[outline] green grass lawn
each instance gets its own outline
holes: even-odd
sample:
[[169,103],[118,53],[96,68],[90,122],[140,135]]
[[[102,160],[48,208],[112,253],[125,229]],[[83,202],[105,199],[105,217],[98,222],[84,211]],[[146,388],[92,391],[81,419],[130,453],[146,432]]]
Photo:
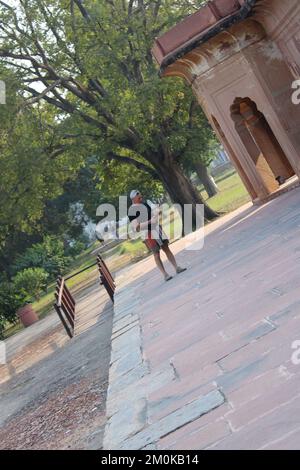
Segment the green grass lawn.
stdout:
[[[209,198],[206,191],[203,188],[199,187],[199,189],[203,198],[212,209],[223,214],[231,212],[250,201],[251,199],[238,174],[233,170],[228,170],[227,172],[215,179],[219,190],[219,192],[216,196]],[[179,217],[175,217],[174,223],[171,227],[171,240],[179,237],[173,234],[180,234],[181,226],[181,221]]]
[[206,201],[209,206],[216,211],[228,213],[236,209],[245,204],[251,200],[251,198],[243,184],[239,176],[236,172],[232,173],[225,178],[224,177],[216,178],[216,182],[219,189],[219,193],[215,196],[209,199],[205,190],[201,191],[202,196]]
[[[227,213],[236,209],[251,200],[249,195],[236,172],[230,170],[215,179],[219,189],[219,194],[211,198],[208,198],[206,191],[201,188],[199,188],[203,197],[211,208],[222,213]],[[147,249],[142,241],[138,240],[127,240],[120,244],[112,248],[103,255],[111,271],[115,271],[141,259],[149,254]],[[96,255],[92,252],[98,247],[100,247],[99,242],[95,243],[74,259],[64,276],[67,277],[96,262]],[[73,293],[84,287],[95,281],[98,275],[97,269],[92,267],[71,279],[66,283]],[[55,282],[48,287],[47,292],[39,301],[33,303],[33,307],[41,318],[45,317],[52,310],[54,300]],[[179,237],[173,236],[178,234],[178,228],[181,224],[179,217],[174,217],[171,227],[171,241]],[[23,327],[19,324],[7,328],[5,333],[5,337],[12,335]]]

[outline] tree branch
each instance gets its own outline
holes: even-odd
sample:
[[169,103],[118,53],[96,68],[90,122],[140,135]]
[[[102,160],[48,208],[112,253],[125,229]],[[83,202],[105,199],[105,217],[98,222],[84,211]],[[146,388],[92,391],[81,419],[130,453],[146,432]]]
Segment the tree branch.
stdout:
[[[27,99],[21,106],[22,107],[26,106],[31,105],[39,101],[45,97],[48,93],[49,92],[53,90],[56,86],[60,84],[60,80],[58,80],[43,90],[43,92],[36,94],[34,98]],[[33,88],[29,91],[32,92]]]
[[134,166],[139,170],[146,172],[151,175],[154,179],[159,180],[159,179],[158,175],[154,169],[130,157],[122,156],[116,154],[112,152],[110,152],[105,158],[106,160],[115,161],[116,161],[123,164],[129,164]]
[[79,9],[82,15],[86,20],[90,21],[91,19],[91,18],[88,12],[84,6],[83,5],[82,0],[74,0],[74,1]]

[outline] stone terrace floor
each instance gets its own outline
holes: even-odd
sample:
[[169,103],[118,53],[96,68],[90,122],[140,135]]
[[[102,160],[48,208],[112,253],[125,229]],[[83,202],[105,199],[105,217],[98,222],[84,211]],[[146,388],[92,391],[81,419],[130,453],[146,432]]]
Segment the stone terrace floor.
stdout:
[[108,423],[105,430],[104,449],[300,449],[300,366],[292,361],[292,355],[300,357],[292,347],[293,343],[300,339],[300,190],[296,189],[260,207],[246,206],[206,227],[205,247],[199,251],[186,250],[185,239],[171,245],[180,263],[188,268],[186,272],[176,276],[168,284],[162,281],[151,257],[120,273],[117,279],[118,290],[116,295],[107,408]]

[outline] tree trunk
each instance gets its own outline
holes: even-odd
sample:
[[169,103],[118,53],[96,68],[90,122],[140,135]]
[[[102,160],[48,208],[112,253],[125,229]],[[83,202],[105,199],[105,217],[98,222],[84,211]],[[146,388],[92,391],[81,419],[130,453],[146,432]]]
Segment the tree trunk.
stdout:
[[170,197],[173,203],[180,204],[182,208],[186,204],[192,204],[194,207],[193,214],[196,215],[196,204],[204,204],[204,215],[205,219],[211,221],[218,217],[218,214],[206,205],[200,194],[190,181],[184,174],[180,166],[173,161],[171,165],[165,165],[163,162],[155,163],[155,169],[159,177]]
[[213,179],[208,172],[208,171],[207,167],[200,162],[199,162],[195,165],[195,169],[198,177],[200,181],[203,185],[208,195],[208,197],[212,197],[216,195],[218,192],[218,188],[216,184]]

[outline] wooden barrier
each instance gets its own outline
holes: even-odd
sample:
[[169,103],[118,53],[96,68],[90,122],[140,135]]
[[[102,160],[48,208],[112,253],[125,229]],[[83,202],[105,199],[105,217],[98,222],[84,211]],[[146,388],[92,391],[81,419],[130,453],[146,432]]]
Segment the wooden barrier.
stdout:
[[75,301],[69,290],[66,285],[65,280],[62,276],[58,276],[57,283],[55,295],[56,300],[54,304],[54,307],[67,333],[70,338],[73,338],[74,334],[75,318]]
[[100,255],[98,255],[97,259],[97,263],[100,276],[100,283],[103,284],[107,291],[113,303],[114,301],[115,283],[113,278],[106,264]]
[[114,303],[115,282],[106,264],[100,255],[98,255],[97,262],[77,272],[66,278],[58,276],[55,294],[55,300],[54,307],[70,339],[74,337],[75,317],[75,300],[66,285],[66,281],[94,266],[98,266],[100,277],[100,283],[104,286],[112,301]]

